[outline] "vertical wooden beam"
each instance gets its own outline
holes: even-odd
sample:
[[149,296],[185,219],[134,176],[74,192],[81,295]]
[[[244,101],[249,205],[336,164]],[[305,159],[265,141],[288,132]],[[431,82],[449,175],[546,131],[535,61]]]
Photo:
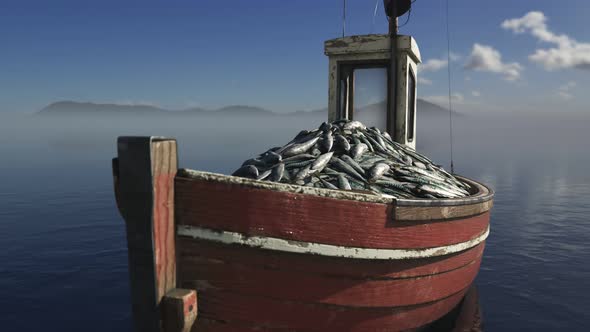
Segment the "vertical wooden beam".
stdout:
[[398,80],[398,65],[397,61],[398,45],[397,41],[398,39],[398,31],[397,8],[395,2],[391,7],[391,13],[387,14],[389,15],[390,53],[390,62],[388,80],[388,103],[387,130],[397,142],[398,133],[396,131],[396,119],[399,111],[397,108],[398,96],[397,92]]
[[162,328],[160,306],[163,296],[176,287],[176,264],[174,214],[174,178],[177,171],[177,148],[175,140],[157,137],[118,137],[118,158],[113,163],[116,186],[118,205],[126,224],[128,248],[130,281],[133,316],[136,331],[149,332],[160,332]]
[[162,301],[163,309],[164,332],[189,332],[197,317],[197,295],[195,290],[179,289],[175,289],[166,294]]
[[339,114],[340,109],[338,100],[340,96],[340,88],[339,90],[340,79],[338,76],[338,64],[337,60],[330,57],[329,60],[329,73],[328,106],[328,121],[331,122],[338,120],[341,115]]

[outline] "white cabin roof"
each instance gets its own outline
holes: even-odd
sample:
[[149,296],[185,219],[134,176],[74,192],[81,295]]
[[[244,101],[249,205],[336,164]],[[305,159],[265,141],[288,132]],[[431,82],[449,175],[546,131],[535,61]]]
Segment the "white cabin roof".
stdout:
[[[340,55],[344,55],[380,53],[389,55],[391,51],[391,37],[387,34],[372,34],[366,35],[348,36],[325,41],[325,55],[329,56]],[[397,39],[399,52],[407,52],[413,59],[417,63],[421,63],[420,51],[414,37],[403,35],[398,35]]]

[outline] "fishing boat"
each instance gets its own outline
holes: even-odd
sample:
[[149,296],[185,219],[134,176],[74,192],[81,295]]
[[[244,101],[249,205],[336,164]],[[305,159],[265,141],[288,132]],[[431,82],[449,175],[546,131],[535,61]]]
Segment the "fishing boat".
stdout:
[[[461,304],[479,271],[487,235],[494,192],[482,183],[456,175],[471,188],[469,197],[445,199],[399,199],[373,194],[269,182],[179,168],[175,139],[152,137],[118,137],[118,156],[112,160],[116,202],[126,224],[133,319],[137,331],[388,331],[423,330]],[[366,115],[354,106],[355,73],[365,68],[384,68],[387,74],[387,104],[374,120],[399,143],[415,149],[416,77],[420,56],[417,44],[412,37],[397,35],[397,17],[409,9],[409,1],[385,1],[391,23],[389,34],[344,37],[325,41],[325,53],[329,58],[329,97],[328,120],[359,119]]]

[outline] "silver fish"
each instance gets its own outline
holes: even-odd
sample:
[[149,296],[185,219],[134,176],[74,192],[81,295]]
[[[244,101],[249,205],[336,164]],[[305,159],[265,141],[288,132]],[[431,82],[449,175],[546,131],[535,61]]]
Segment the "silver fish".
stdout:
[[336,134],[334,140],[334,144],[336,148],[345,151],[349,151],[351,147],[350,144],[347,139],[343,136],[339,134]]
[[351,150],[350,153],[353,159],[357,160],[368,150],[368,146],[367,145],[363,143],[358,143],[360,144],[356,144]]
[[257,178],[259,174],[258,170],[255,166],[251,165],[246,165],[241,167],[232,174],[233,176],[237,176],[251,178]]
[[369,182],[373,182],[383,175],[386,172],[390,170],[390,166],[385,163],[378,163],[371,167],[368,171],[368,178]]
[[334,153],[333,152],[329,152],[320,156],[311,164],[311,168],[310,171],[314,173],[319,172],[321,172],[328,163],[332,157]]
[[263,167],[265,166],[265,162],[261,160],[252,158],[254,159],[249,159],[245,161],[242,165],[242,166],[246,166],[251,165],[259,167]]
[[374,139],[369,136],[365,136],[366,140],[370,142],[371,146],[373,147],[375,151],[380,151],[378,152],[386,153],[388,152],[384,145],[383,146],[381,145]]
[[384,131],[381,134],[385,139],[391,142],[393,142],[393,140],[389,134],[388,132]]
[[284,171],[282,175],[282,180],[287,182],[291,182],[292,178],[291,180],[291,173],[286,169],[284,169]]
[[354,159],[347,155],[343,154],[340,158],[341,159],[352,167],[360,174],[364,176],[365,175],[365,171]]
[[427,170],[427,169],[426,165],[418,161],[414,161],[413,164],[415,166],[422,169]]
[[295,182],[298,182],[303,180],[310,175],[311,165],[310,163],[309,165],[308,165],[301,169],[299,171],[296,175],[294,179]]
[[357,172],[349,165],[340,159],[336,157],[332,157],[330,161],[330,165],[331,165],[336,169],[340,170],[348,174],[354,178],[364,183],[366,181],[362,175],[361,175]]
[[268,164],[275,164],[281,161],[282,160],[282,156],[272,151],[267,151],[266,153],[262,155],[260,159],[265,163]]
[[407,165],[411,165],[413,164],[413,160],[410,156],[406,155],[403,156],[403,160]]
[[297,168],[301,168],[306,166],[309,165],[314,162],[314,159],[308,159],[310,160],[306,160],[298,162],[285,163],[285,167],[289,169]]
[[360,129],[365,130],[366,128],[367,127],[360,122],[358,121],[351,121],[349,122],[344,124],[343,126],[343,130],[356,130]]
[[460,195],[458,195],[449,191],[430,185],[426,184],[423,184],[418,187],[419,189],[420,190],[440,198],[453,198],[460,197]]
[[332,148],[334,140],[334,139],[331,132],[327,131],[318,142],[318,146],[320,150],[324,153],[329,152]]
[[297,155],[283,159],[282,162],[284,163],[288,163],[297,162],[305,160],[314,159],[315,157],[314,155],[308,154],[299,154],[301,155]]
[[341,174],[341,173],[329,167],[325,167],[324,169],[324,173],[328,174],[329,175],[337,175]]
[[272,170],[270,169],[268,170],[267,170],[262,173],[260,173],[256,179],[258,180],[262,180],[266,179],[269,175],[271,175]]
[[272,173],[270,175],[270,181],[277,182],[279,182],[283,177],[285,173],[285,167],[284,163],[279,163],[278,166],[272,169]]
[[365,136],[361,134],[359,137],[360,140],[366,145],[367,145],[368,149],[370,152],[374,152],[375,151],[371,143],[370,142]]
[[338,187],[343,190],[352,190],[351,184],[350,183],[346,177],[342,174],[338,174],[338,178],[337,176],[338,182]]
[[320,130],[324,132],[328,132],[331,128],[331,124],[326,123],[328,122],[324,122],[320,125],[319,130]]
[[288,157],[303,153],[309,150],[319,139],[319,137],[316,137],[302,143],[298,143],[291,146],[282,152],[282,156],[284,157]]
[[331,183],[325,180],[320,178],[321,183],[323,184],[325,188],[332,189],[336,189],[337,191],[338,187],[337,187]]
[[397,198],[420,198],[424,199],[462,197],[468,196],[471,190],[469,185],[450,174],[427,158],[409,147],[394,141],[388,133],[376,127],[367,128],[361,122],[344,119],[330,123],[324,123],[316,129],[310,131],[306,130],[299,132],[294,139],[282,147],[274,147],[255,158],[247,160],[233,175],[284,183],[294,183],[313,187],[346,190],[357,192],[370,193]]

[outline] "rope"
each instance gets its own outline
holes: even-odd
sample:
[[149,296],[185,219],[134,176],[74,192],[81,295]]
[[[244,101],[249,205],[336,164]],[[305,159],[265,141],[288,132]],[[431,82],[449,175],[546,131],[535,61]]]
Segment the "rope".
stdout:
[[408,12],[408,16],[407,14],[406,21],[401,25],[397,27],[399,28],[403,27],[408,24],[411,16],[412,10],[411,6]]
[[450,40],[449,17],[449,0],[446,0],[446,21],[447,43],[447,58],[448,64],[447,62],[448,80],[448,91],[449,111],[450,143],[450,158],[451,174],[454,174],[453,149],[453,138],[452,115],[452,105],[451,82],[451,71],[450,67],[451,65],[450,60],[451,62],[450,51]]
[[372,24],[370,33],[372,34],[374,30],[375,22],[375,18],[377,13],[379,2],[382,0],[376,0],[373,16],[372,20]]

